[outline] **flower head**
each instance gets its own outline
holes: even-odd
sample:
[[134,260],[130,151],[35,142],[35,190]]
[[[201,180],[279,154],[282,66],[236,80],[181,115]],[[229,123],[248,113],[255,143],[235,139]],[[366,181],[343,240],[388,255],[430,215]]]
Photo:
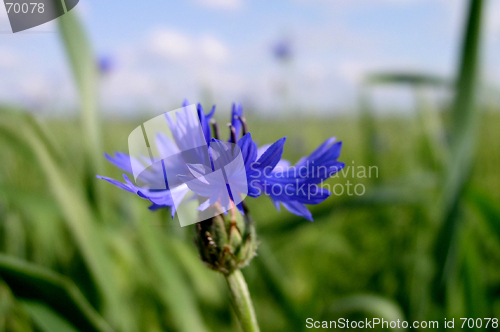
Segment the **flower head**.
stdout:
[[281,60],[285,61],[290,59],[293,55],[292,44],[290,39],[287,38],[285,39],[280,40],[273,45],[273,53],[275,57],[279,60]]
[[112,57],[105,55],[98,58],[98,68],[100,73],[103,74],[107,74],[114,70],[115,64],[114,60]]
[[[219,129],[213,118],[215,105],[207,115],[199,103],[196,108],[197,118],[188,112],[178,112],[176,121],[167,113],[166,118],[172,133],[172,139],[161,133],[156,134],[155,143],[162,161],[148,167],[143,166],[146,158],[142,156],[131,156],[117,151],[114,156],[105,155],[109,161],[131,175],[136,169],[145,170],[135,179],[151,185],[146,187],[135,184],[124,174],[125,183],[106,177],[98,177],[152,202],[151,210],[170,207],[173,216],[180,201],[191,191],[204,198],[198,208],[200,212],[218,204],[223,207],[236,205],[241,212],[245,213],[241,196],[257,197],[263,195],[270,197],[279,211],[281,205],[291,212],[312,221],[312,216],[306,205],[319,204],[332,194],[320,184],[343,168],[344,164],[337,160],[341,151],[341,142],[336,142],[335,138],[329,138],[312,153],[293,165],[282,157],[286,136],[271,144],[259,148],[248,131],[240,103],[233,105],[227,143],[220,140]],[[202,136],[193,135],[190,131],[197,122],[201,126]],[[224,169],[223,178],[213,174],[220,169]],[[208,146],[207,150],[195,148],[201,146]],[[236,159],[235,155],[241,155],[240,159]],[[184,107],[190,104],[185,100]],[[189,155],[182,151],[190,151]]]
[[[182,109],[156,118],[166,125],[171,137],[160,131],[155,134],[153,140],[146,138],[146,127],[159,128],[149,121],[134,130],[129,137],[131,156],[117,151],[114,156],[104,155],[111,163],[134,176],[135,184],[123,173],[125,183],[106,177],[98,177],[152,202],[150,210],[169,207],[173,217],[181,200],[198,199],[198,220],[195,240],[201,258],[210,268],[227,274],[248,264],[255,255],[257,244],[254,225],[242,200],[247,196],[256,197],[263,195],[270,197],[279,211],[281,205],[291,212],[312,221],[312,216],[306,205],[320,203],[332,194],[319,184],[343,168],[344,164],[338,161],[341,149],[341,143],[330,137],[312,153],[292,165],[282,157],[286,136],[271,144],[258,147],[248,130],[240,104],[233,104],[228,141],[221,141],[217,123],[213,119],[215,105],[209,114],[205,114],[201,105],[194,106],[185,101]],[[135,135],[146,140],[147,151],[135,151],[130,138]],[[152,154],[152,147],[156,149],[156,155]]]

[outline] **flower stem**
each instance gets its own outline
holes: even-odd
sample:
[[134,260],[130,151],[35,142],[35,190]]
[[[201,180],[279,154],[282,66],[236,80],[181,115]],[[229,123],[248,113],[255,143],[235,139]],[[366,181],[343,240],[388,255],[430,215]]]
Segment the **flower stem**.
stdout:
[[260,332],[250,295],[246,282],[243,275],[240,270],[236,269],[231,273],[225,276],[230,290],[230,294],[233,306],[239,319],[244,332]]

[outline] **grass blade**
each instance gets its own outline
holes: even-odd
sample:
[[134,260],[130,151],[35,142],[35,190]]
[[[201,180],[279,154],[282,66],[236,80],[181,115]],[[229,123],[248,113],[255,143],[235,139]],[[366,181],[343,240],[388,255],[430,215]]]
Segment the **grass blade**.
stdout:
[[89,42],[83,27],[74,11],[71,11],[60,17],[57,20],[61,38],[68,57],[77,86],[80,97],[81,109],[81,115],[82,137],[84,137],[84,152],[87,158],[88,166],[86,177],[90,186],[90,195],[94,202],[102,207],[102,202],[100,192],[101,183],[95,180],[95,174],[102,174],[102,165],[101,128],[97,110],[97,100],[98,74],[96,61]]
[[468,201],[472,203],[483,216],[486,223],[489,229],[496,237],[498,242],[500,243],[500,210],[498,207],[498,202],[488,196],[481,193],[475,190],[471,189],[466,192]]
[[[159,296],[167,306],[168,310],[171,315],[171,319],[178,330],[186,332],[195,331],[203,332],[207,331],[196,303],[194,295],[182,274],[180,267],[175,261],[174,256],[170,251],[172,249],[162,243],[165,239],[160,237],[158,233],[153,228],[151,224],[140,222],[138,226],[139,238],[141,242],[141,247],[144,248],[146,261],[149,267],[158,277],[158,281],[155,288]],[[150,213],[150,211],[145,211],[141,213]]]
[[15,130],[9,127],[0,126],[0,131],[15,139],[14,143],[27,147],[35,157],[46,178],[50,189],[64,217],[66,224],[78,247],[93,278],[103,302],[105,310],[112,317],[112,321],[117,324],[124,321],[120,317],[121,307],[120,294],[117,289],[117,285],[108,277],[112,275],[109,254],[105,247],[104,235],[93,221],[95,216],[84,197],[82,188],[69,181],[69,176],[58,165],[52,157],[50,152],[36,134],[32,127],[26,124],[18,126]]
[[62,315],[75,326],[84,331],[96,331],[105,332],[112,331],[111,327],[99,316],[75,285],[68,279],[51,271],[6,255],[0,254],[0,277],[6,282],[17,297],[32,300],[40,301],[46,304]]
[[475,243],[473,238],[471,232],[466,232],[461,238],[462,246],[463,265],[462,267],[464,283],[464,292],[466,312],[466,317],[478,318],[489,317],[490,314],[487,310],[488,306],[487,301],[487,294],[484,275],[484,267]]
[[444,87],[451,87],[452,85],[450,81],[445,79],[441,77],[436,76],[427,74],[411,73],[400,72],[400,73],[395,72],[393,73],[374,73],[367,76],[366,83],[374,85],[387,84],[407,84],[416,86],[423,85],[427,86]]
[[262,241],[259,245],[258,251],[260,255],[254,260],[257,267],[265,282],[266,286],[283,312],[286,316],[289,322],[289,326],[293,326],[297,327],[302,325],[302,314],[298,307],[289,294],[284,283],[286,280],[286,274],[279,265],[279,264],[271,250],[267,245],[266,241]]
[[374,295],[354,295],[336,300],[332,305],[330,309],[330,314],[341,314],[361,312],[371,315],[374,317],[383,318],[387,321],[405,321],[405,317],[402,310],[397,303],[382,297]]
[[[446,267],[456,265],[449,260],[457,256],[452,243],[458,243],[456,238],[458,234],[460,215],[459,211],[461,198],[472,172],[476,142],[478,134],[478,120],[479,114],[475,106],[477,77],[478,73],[479,48],[481,35],[481,25],[483,0],[471,0],[469,8],[468,17],[462,48],[462,54],[454,104],[451,115],[451,130],[452,146],[450,163],[447,169],[443,193],[443,224],[437,238],[434,250],[438,265],[438,271],[436,281],[436,292],[445,279]],[[442,295],[437,297],[442,299]]]
[[44,332],[78,332],[78,330],[66,320],[58,314],[45,304],[39,302],[29,301],[22,301],[21,303],[24,308],[30,315],[32,319],[40,330]]

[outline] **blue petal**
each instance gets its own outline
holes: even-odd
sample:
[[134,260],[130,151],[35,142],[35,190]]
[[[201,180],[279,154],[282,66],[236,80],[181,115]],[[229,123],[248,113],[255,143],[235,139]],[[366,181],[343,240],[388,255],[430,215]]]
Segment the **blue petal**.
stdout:
[[248,191],[247,196],[253,197],[254,198],[259,197],[262,193],[262,188],[258,179],[255,179],[251,180],[247,175],[248,181]]
[[[329,138],[324,142],[314,151],[306,158],[304,158],[301,160],[302,162],[306,160],[307,159],[315,159],[317,158],[327,151],[331,145],[335,140],[335,137],[330,137],[332,138]],[[301,165],[301,162],[299,162],[295,165]]]
[[312,215],[310,211],[303,204],[296,202],[291,201],[289,202],[281,202],[286,209],[292,213],[305,218],[309,220],[309,221],[313,221]]
[[308,160],[311,164],[311,161],[315,161],[315,164],[323,164],[328,162],[337,160],[340,155],[341,150],[342,146],[342,142],[338,142],[334,144],[335,138],[332,137],[327,140],[321,145],[313,152],[307,157],[301,159],[295,166],[298,167],[302,166],[307,163]]
[[[275,204],[281,203],[291,212],[312,221],[312,215],[304,204],[319,204],[329,197],[331,194],[328,190],[317,185],[342,169],[346,164],[337,161],[341,151],[342,143],[340,142],[335,143],[335,138],[329,138],[308,156],[301,159],[295,166],[289,167],[274,168],[273,172],[264,174],[264,176],[259,177],[252,187],[256,188],[260,190],[264,189],[266,195],[270,197]],[[267,163],[272,166],[277,159],[271,155],[277,152],[276,147],[270,146],[262,155],[257,162]],[[278,191],[273,190],[274,186],[278,186],[282,189]],[[256,165],[263,170],[261,163]]]
[[211,110],[209,114],[205,115],[205,116],[208,122],[209,121],[212,119],[212,118],[216,109],[216,105],[213,105]]
[[135,191],[126,184],[120,182],[114,179],[107,177],[96,175],[97,178],[102,179],[120,188],[121,189],[134,193],[136,193],[136,191]]
[[283,147],[287,138],[285,137],[277,141],[268,148],[258,160],[254,163],[253,167],[262,170],[264,175],[266,176],[271,173],[271,172],[280,160],[283,152]]
[[309,157],[311,158],[310,159],[316,160],[317,162],[322,164],[327,163],[330,161],[336,160],[339,158],[341,151],[342,146],[342,142],[337,142],[330,147],[320,155],[314,158]]
[[215,170],[219,169],[227,165],[236,158],[233,156],[232,147],[231,143],[224,142],[214,138],[212,138],[210,142],[211,155],[213,164]]
[[211,133],[209,123],[203,111],[203,108],[201,104],[199,102],[197,106],[197,111],[200,122],[207,144],[209,144],[211,136]]
[[250,133],[248,133],[242,137],[237,143],[241,151],[245,165],[245,168],[247,171],[250,170],[252,163],[256,160],[257,156],[257,147],[255,143],[252,139]]
[[127,154],[120,152],[115,152],[115,153],[114,157],[106,153],[104,154],[106,159],[111,163],[117,167],[129,173],[132,173],[132,169],[131,165],[130,156]]
[[258,147],[257,152],[257,159],[259,159],[264,153],[271,145],[272,144],[268,144]]
[[[231,120],[231,124],[235,129],[236,137],[237,141],[240,136],[240,132],[242,124],[239,118],[241,117],[243,112],[242,107],[242,105],[240,104],[233,103],[232,109]],[[236,142],[232,142],[232,138],[230,136],[229,138],[229,142],[235,143]]]
[[176,210],[175,206],[159,205],[158,205],[154,203],[152,205],[147,208],[151,211],[156,211],[163,208],[170,208],[171,210],[171,216],[173,219],[176,211]]

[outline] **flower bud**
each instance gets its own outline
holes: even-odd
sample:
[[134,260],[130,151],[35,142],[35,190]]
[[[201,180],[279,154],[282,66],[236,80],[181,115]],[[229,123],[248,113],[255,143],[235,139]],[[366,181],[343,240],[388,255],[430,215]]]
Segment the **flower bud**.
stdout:
[[236,269],[240,269],[247,265],[255,255],[257,246],[256,236],[254,224],[247,214],[243,215],[234,207],[226,214],[221,214],[196,224],[196,230],[195,241],[201,258],[210,268],[225,274],[229,274]]

